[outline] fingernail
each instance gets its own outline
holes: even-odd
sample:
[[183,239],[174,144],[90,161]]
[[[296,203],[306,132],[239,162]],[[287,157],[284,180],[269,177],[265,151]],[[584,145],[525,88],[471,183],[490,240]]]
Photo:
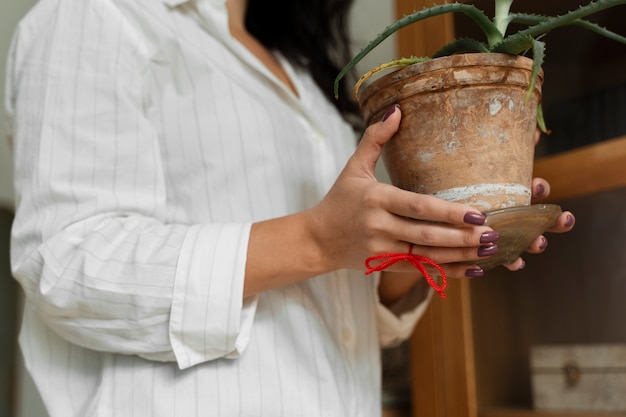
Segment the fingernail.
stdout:
[[574,217],[572,215],[568,215],[565,224],[566,227],[571,227],[574,223]]
[[479,257],[483,257],[490,256],[498,252],[498,246],[496,245],[491,245],[487,246],[482,246],[478,248],[477,254]]
[[546,238],[542,236],[541,238],[541,242],[539,248],[541,251],[545,250],[548,245],[548,242]]
[[545,188],[543,184],[538,184],[535,192],[536,196],[542,196],[544,194],[545,190]]
[[479,268],[470,268],[465,271],[465,276],[470,278],[477,277],[482,277],[484,274],[484,270]]
[[480,238],[480,243],[493,243],[498,240],[500,236],[498,232],[496,231],[489,231],[484,233],[483,233]]
[[381,120],[383,122],[387,120],[395,111],[400,106],[397,104],[395,104],[391,106],[383,116]]
[[464,215],[463,220],[465,223],[475,225],[483,225],[485,222],[486,217],[482,214],[475,213],[471,212],[469,212]]
[[521,267],[520,265],[519,270],[521,270],[525,268],[526,264],[524,260],[522,260]]

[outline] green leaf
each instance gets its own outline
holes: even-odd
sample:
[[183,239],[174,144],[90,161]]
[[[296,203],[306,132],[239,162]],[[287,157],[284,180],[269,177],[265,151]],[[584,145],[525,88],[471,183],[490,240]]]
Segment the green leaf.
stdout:
[[457,53],[472,52],[489,52],[488,46],[485,43],[477,41],[473,39],[463,38],[452,41],[435,53],[432,57],[435,58],[439,57],[452,55]]
[[534,40],[532,36],[527,35],[522,37],[515,36],[507,37],[501,42],[497,44],[490,50],[491,52],[502,53],[513,55],[517,55],[529,49],[533,48]]
[[552,132],[551,131],[547,129],[547,126],[545,122],[542,105],[540,102],[537,107],[537,125],[541,132],[542,132],[548,135]]
[[[595,23],[593,23],[583,19],[576,19],[563,25],[568,25],[577,26],[618,42],[626,44],[626,37],[623,36],[609,30]],[[551,17],[537,14],[514,13],[510,15],[512,23],[527,25],[536,25],[551,19]]]
[[353,98],[355,102],[359,101],[358,97],[358,93],[361,86],[364,82],[372,76],[382,71],[387,70],[391,68],[398,67],[403,67],[411,65],[417,63],[426,61],[432,59],[429,57],[417,57],[413,56],[408,58],[401,58],[397,60],[393,60],[382,64],[377,67],[372,69],[360,77],[355,84],[353,91]]
[[533,42],[533,62],[530,83],[525,99],[527,101],[529,100],[532,94],[534,88],[540,71],[544,61],[545,55],[545,43],[541,41],[535,40]]
[[534,25],[511,36],[512,37],[521,37],[530,35],[535,38],[556,28],[572,24],[577,20],[606,9],[620,5],[626,5],[626,0],[597,0],[579,8],[562,15],[548,18],[535,25]]
[[340,71],[335,80],[334,87],[334,91],[335,97],[338,97],[339,81],[361,61],[366,55],[387,38],[397,31],[408,25],[431,17],[448,13],[464,13],[475,21],[484,32],[490,45],[498,43],[503,37],[492,21],[480,10],[474,6],[460,3],[448,3],[450,4],[437,5],[417,11],[403,17],[390,25],[364,48]]
[[495,0],[495,7],[494,22],[502,36],[505,36],[508,26],[510,22],[510,8],[514,0]]
[[622,36],[594,23],[585,20],[579,19],[573,22],[572,25],[578,26],[585,29],[610,39],[621,43],[626,44],[626,37]]

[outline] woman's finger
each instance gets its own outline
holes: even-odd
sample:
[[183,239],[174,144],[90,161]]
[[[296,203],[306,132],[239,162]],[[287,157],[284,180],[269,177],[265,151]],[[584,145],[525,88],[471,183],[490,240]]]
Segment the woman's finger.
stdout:
[[570,231],[574,227],[575,223],[575,218],[573,214],[568,211],[564,211],[559,217],[555,223],[548,231],[554,233],[561,233]]
[[534,142],[535,146],[537,145],[540,140],[541,136],[541,132],[540,129],[536,129],[534,138]]
[[540,235],[535,239],[527,249],[526,252],[534,254],[536,254],[544,252],[548,246],[548,242],[547,238],[543,235]]
[[384,183],[385,187],[380,187],[377,191],[377,195],[369,196],[373,199],[376,199],[386,210],[399,216],[423,221],[436,222],[458,225],[483,225],[486,217],[478,210],[466,204],[451,202],[434,197],[400,189]]
[[533,178],[531,185],[532,197],[533,202],[536,201],[541,201],[549,196],[551,190],[550,185],[545,179],[541,178]]
[[358,175],[374,179],[375,168],[385,143],[388,142],[398,129],[401,118],[401,111],[399,105],[394,105],[389,108],[381,121],[367,127],[357,147],[346,168]]
[[523,269],[526,265],[524,260],[520,257],[514,261],[510,263],[507,264],[503,264],[504,267],[511,271],[517,271]]
[[[468,278],[475,278],[485,276],[485,271],[477,265],[470,263],[455,263],[443,264],[439,264],[447,278],[453,278],[457,279]],[[416,272],[415,266],[407,261],[403,261],[395,264],[388,269],[385,270],[386,272],[401,273],[393,275],[395,279],[402,279],[403,274],[407,274],[408,278]],[[437,269],[425,262],[422,262],[422,265],[434,280],[437,281],[440,275]]]

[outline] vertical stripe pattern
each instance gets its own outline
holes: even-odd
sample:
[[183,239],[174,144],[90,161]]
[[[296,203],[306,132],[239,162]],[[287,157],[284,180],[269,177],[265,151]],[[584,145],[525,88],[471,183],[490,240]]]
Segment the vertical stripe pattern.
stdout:
[[377,303],[375,280],[359,272],[341,271],[242,300],[245,259],[251,223],[303,210],[320,201],[355,148],[355,135],[307,75],[282,60],[299,93],[298,98],[277,81],[249,52],[228,35],[224,0],[41,0],[20,24],[11,49],[7,102],[15,143],[17,206],[12,245],[12,267],[27,296],[20,342],[27,364],[52,417],[329,416],[380,416],[379,332],[384,328],[389,340],[406,337],[419,314],[396,320]]

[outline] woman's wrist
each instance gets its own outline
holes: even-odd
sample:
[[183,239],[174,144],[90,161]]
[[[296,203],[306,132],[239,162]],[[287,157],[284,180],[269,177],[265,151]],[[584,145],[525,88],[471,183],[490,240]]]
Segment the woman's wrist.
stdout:
[[248,297],[267,290],[279,287],[310,278],[333,270],[333,260],[325,251],[320,238],[315,232],[314,213],[309,210],[288,216],[255,223],[252,225],[248,246],[244,292],[244,296]]

